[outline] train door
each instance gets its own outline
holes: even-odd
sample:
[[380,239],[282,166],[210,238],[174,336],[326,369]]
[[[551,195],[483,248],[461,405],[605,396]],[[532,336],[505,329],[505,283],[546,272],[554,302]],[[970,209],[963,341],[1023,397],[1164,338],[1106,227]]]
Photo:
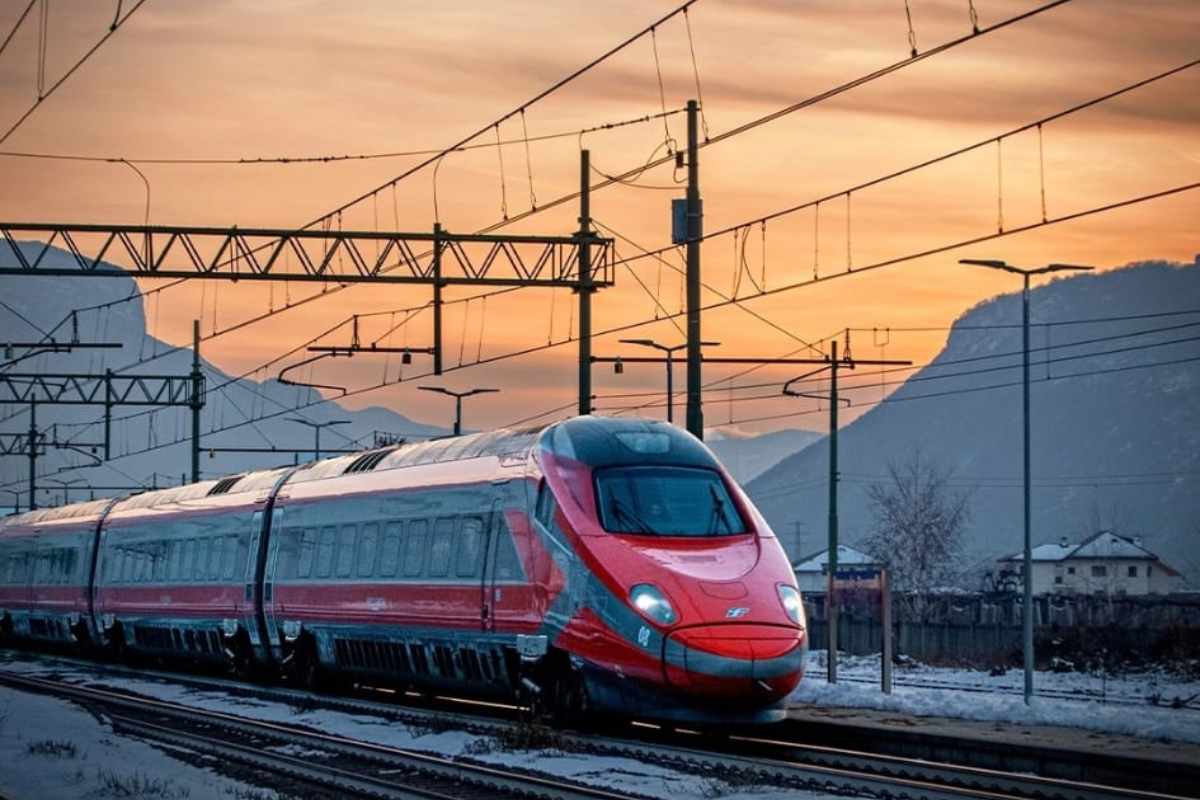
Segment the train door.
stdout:
[[278,646],[280,641],[277,627],[275,593],[274,588],[276,579],[280,548],[283,537],[282,529],[283,525],[284,509],[279,507],[272,507],[270,529],[272,533],[265,556],[265,563],[262,577],[263,595],[261,604],[264,635],[272,646]]
[[257,592],[257,566],[260,556],[263,531],[263,512],[260,510],[253,513],[249,526],[249,545],[246,550],[246,556],[243,573],[243,589],[239,604],[241,624],[248,634],[252,646],[256,649],[267,646],[265,632],[260,624],[258,609],[260,605],[260,599]]

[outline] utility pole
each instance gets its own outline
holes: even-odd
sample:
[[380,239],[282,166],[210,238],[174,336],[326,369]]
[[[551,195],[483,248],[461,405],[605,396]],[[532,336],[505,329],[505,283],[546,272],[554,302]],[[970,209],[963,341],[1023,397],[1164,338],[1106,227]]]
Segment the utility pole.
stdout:
[[579,249],[579,281],[577,289],[579,307],[578,378],[579,415],[591,414],[591,297],[594,290],[592,286],[591,263],[590,172],[590,150],[582,149],[580,156],[580,184]]
[[837,339],[831,342],[829,450],[828,549],[827,557],[829,574],[827,596],[827,612],[829,636],[827,668],[827,681],[832,684],[837,682],[838,627],[838,606],[835,595],[836,577],[838,562],[839,525],[837,504],[838,498],[838,410],[839,400],[837,390],[838,362]]
[[442,350],[442,293],[444,285],[442,281],[442,254],[443,250],[442,229],[440,222],[435,222],[433,229],[433,252],[432,263],[434,279],[433,286],[433,310],[434,314],[433,323],[433,370],[435,375],[441,375],[443,369]]
[[[828,571],[826,600],[827,616],[827,679],[829,683],[837,683],[838,608],[836,594],[836,577],[838,561],[839,520],[838,515],[838,489],[839,481],[838,458],[838,407],[843,401],[849,407],[850,401],[838,396],[838,373],[841,368],[853,369],[857,366],[899,366],[912,365],[910,360],[854,360],[850,357],[848,343],[846,351],[839,357],[837,339],[831,342],[830,355],[823,360],[809,360],[809,363],[822,364],[819,368],[788,381],[783,388],[784,395],[817,399],[828,399],[830,405],[829,438],[829,474],[827,566]],[[793,384],[826,371],[830,372],[830,391],[827,398],[811,392],[798,391],[791,388]]]
[[687,397],[686,426],[688,431],[702,441],[704,434],[704,425],[702,403],[700,286],[701,282],[700,239],[702,235],[702,207],[698,179],[698,107],[696,99],[687,102],[687,158],[688,180],[686,199],[687,233],[686,256],[687,334]]
[[[191,457],[191,481],[195,483],[200,481],[200,438],[201,412],[204,402],[204,379],[200,367],[200,320],[193,320],[193,347],[192,370],[190,374],[192,385],[190,408],[192,416]],[[106,393],[106,408],[108,408],[108,397]],[[106,458],[108,437],[106,435]]]
[[36,498],[36,468],[38,437],[36,422],[36,412],[37,404],[35,400],[30,402],[30,426],[28,436],[28,451],[29,465],[28,504],[31,511],[37,509]]
[[1033,692],[1033,674],[1035,661],[1032,586],[1031,486],[1030,427],[1030,378],[1029,289],[1031,276],[1061,271],[1091,271],[1093,267],[1057,263],[1033,269],[1012,266],[1001,260],[961,259],[960,264],[986,267],[1021,275],[1023,282],[1022,301],[1023,367],[1023,550],[1023,598],[1022,611],[1023,633],[1024,700],[1027,705],[1031,703]]

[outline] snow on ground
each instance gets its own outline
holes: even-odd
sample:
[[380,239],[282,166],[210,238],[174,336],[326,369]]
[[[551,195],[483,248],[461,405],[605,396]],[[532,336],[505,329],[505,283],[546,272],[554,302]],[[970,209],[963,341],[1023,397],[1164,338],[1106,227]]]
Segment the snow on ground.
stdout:
[[0,796],[13,800],[70,800],[74,798],[154,797],[160,800],[275,800],[275,793],[234,781],[209,770],[173,758],[143,741],[116,735],[109,725],[67,701],[0,688],[0,765]]
[[[255,719],[302,725],[331,734],[406,749],[530,770],[591,785],[668,800],[712,799],[729,800],[823,800],[838,796],[768,787],[730,785],[718,779],[642,763],[630,758],[586,756],[553,749],[513,750],[491,737],[456,731],[436,731],[399,724],[383,718],[322,709],[314,710],[302,709],[291,705],[233,696],[223,691],[185,687],[157,679],[104,675],[75,664],[46,657],[24,657],[7,660],[0,654],[0,664],[7,670],[83,684],[99,684],[208,710],[218,711]],[[50,769],[57,769],[62,773],[54,778],[61,783],[69,782],[75,768],[68,763],[51,764]],[[14,794],[13,800],[52,796],[44,794]],[[191,797],[217,797],[210,791],[200,791]],[[140,756],[122,759],[127,764],[139,763]],[[36,775],[21,786],[36,786]],[[0,694],[0,710],[5,696]]]
[[[1065,699],[1035,696],[1033,703],[1027,707],[1019,691],[1023,686],[1023,671],[1010,669],[1004,676],[991,676],[986,672],[922,666],[896,669],[892,695],[883,695],[878,684],[879,657],[842,657],[839,661],[839,678],[871,678],[871,683],[841,680],[834,686],[826,682],[825,651],[812,651],[806,677],[788,700],[795,705],[868,708],[916,715],[1040,725],[1057,725],[1147,738],[1200,743],[1200,710],[1193,708],[1173,708],[1106,703],[1098,699]],[[1156,691],[1162,696],[1188,698],[1200,693],[1200,684],[1157,673],[1147,676],[1108,679],[1108,696],[1144,699]],[[1096,677],[1074,673],[1036,672],[1034,679],[1035,689],[1081,693],[1095,689]],[[945,688],[905,686],[904,682],[945,683]],[[963,688],[987,688],[993,691],[970,691]]]
[[[1174,701],[1187,702],[1190,698],[1193,708],[1200,710],[1200,681],[1186,679],[1159,669],[1108,676],[1096,673],[1038,671],[1035,675],[1035,692],[1058,698],[1070,696],[1085,700],[1147,703],[1151,705],[1151,698],[1157,698],[1159,705],[1169,706]],[[1023,671],[1019,668],[1008,669],[1003,675],[995,676],[981,670],[938,667],[913,662],[909,665],[895,665],[894,681],[898,686],[905,683],[930,684],[1017,693],[1023,693]],[[879,655],[863,656],[849,656],[842,654],[839,659],[839,675],[855,680],[866,680],[878,685],[880,665]],[[826,651],[810,651],[808,674],[824,676],[826,668]]]

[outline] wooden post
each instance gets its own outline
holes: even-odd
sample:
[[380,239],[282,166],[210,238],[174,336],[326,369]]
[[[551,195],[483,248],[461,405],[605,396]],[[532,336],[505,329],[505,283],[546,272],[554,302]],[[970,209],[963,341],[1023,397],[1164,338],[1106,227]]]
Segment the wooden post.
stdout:
[[881,653],[881,689],[884,694],[892,694],[893,643],[892,632],[892,612],[890,588],[887,569],[881,569],[879,578],[881,605],[882,644]]

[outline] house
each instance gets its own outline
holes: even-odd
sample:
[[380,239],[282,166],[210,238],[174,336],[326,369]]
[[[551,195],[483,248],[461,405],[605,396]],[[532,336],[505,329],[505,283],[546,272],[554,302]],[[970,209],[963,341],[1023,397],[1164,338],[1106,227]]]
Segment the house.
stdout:
[[[801,592],[825,592],[827,588],[825,573],[828,565],[827,548],[794,562],[793,567]],[[861,569],[880,569],[883,565],[871,556],[850,546],[838,545],[838,565],[839,571],[846,568]]]
[[[1039,545],[1031,550],[1032,590],[1033,594],[1068,593],[1142,595],[1171,593],[1177,589],[1181,574],[1160,560],[1157,555],[1144,548],[1141,537],[1124,537],[1105,529],[1080,543],[1071,543],[1064,537],[1059,543]],[[1023,553],[1019,552],[999,559],[1000,572],[1016,576],[1018,587],[1022,568]]]

